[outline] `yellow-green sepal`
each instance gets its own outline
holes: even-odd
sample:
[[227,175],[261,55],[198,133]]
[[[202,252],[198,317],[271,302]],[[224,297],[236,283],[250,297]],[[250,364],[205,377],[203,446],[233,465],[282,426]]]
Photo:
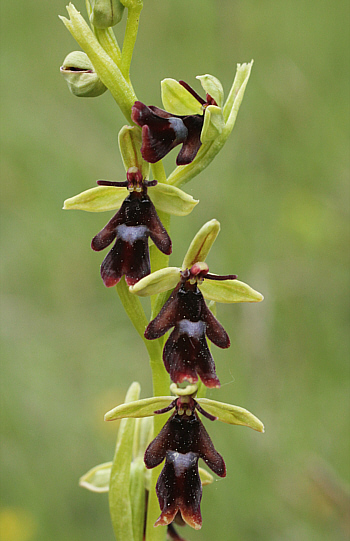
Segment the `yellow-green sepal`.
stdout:
[[183,262],[182,269],[190,269],[194,263],[199,262],[204,262],[220,230],[220,223],[215,219],[213,219],[204,224],[195,236],[190,245],[184,258]]
[[64,201],[63,210],[82,210],[90,212],[101,212],[119,209],[122,203],[128,194],[128,190],[124,187],[104,186],[98,186],[80,193]]
[[214,477],[206,470],[200,467],[198,469],[202,485],[203,486],[205,486],[213,483],[214,479]]
[[166,267],[166,268],[158,270],[143,278],[134,285],[129,287],[130,292],[139,296],[149,296],[161,293],[175,288],[181,277],[180,272],[182,271],[177,267]]
[[200,137],[202,144],[207,143],[212,141],[219,137],[223,131],[225,123],[222,111],[220,107],[213,105],[209,105],[205,110],[204,121],[203,126]]
[[248,285],[238,280],[229,280],[217,281],[206,279],[199,286],[202,293],[205,298],[216,302],[225,303],[252,302],[261,302],[264,298],[262,294],[256,291]]
[[219,402],[204,398],[197,398],[197,401],[205,411],[218,418],[222,422],[234,425],[240,425],[249,427],[259,432],[264,432],[264,425],[259,419],[247,410],[243,408],[229,404]]
[[118,138],[119,147],[126,172],[131,167],[136,167],[142,174],[143,179],[147,179],[149,175],[150,164],[143,159],[141,153],[141,149],[142,141],[140,128],[136,126],[131,127],[126,125],[122,127],[119,133]]
[[215,77],[206,73],[205,75],[195,77],[200,81],[202,86],[206,93],[210,95],[216,101],[217,105],[221,108],[223,104],[224,97],[224,93],[222,85],[220,81]]
[[191,94],[177,81],[171,78],[167,78],[161,81],[161,94],[163,105],[166,111],[172,114],[181,116],[186,115],[203,114],[202,106],[196,98]]
[[91,469],[79,479],[79,486],[87,489],[93,492],[99,493],[103,493],[108,492],[111,472],[112,463],[111,461],[98,465]]
[[105,421],[112,421],[120,419],[133,418],[139,418],[152,416],[156,410],[162,409],[168,406],[174,399],[174,397],[168,396],[162,396],[160,397],[154,397],[138,400],[132,402],[121,404],[106,413],[104,417]]
[[180,189],[165,183],[158,183],[157,185],[149,189],[149,194],[153,203],[156,207],[158,209],[169,214],[179,216],[185,216],[192,212],[192,211],[199,201],[194,198]]

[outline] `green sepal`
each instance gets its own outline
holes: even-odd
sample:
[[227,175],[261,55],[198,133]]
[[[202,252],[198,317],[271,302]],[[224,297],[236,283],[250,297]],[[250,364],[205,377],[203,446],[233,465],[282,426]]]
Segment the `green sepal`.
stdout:
[[194,263],[199,262],[204,262],[220,230],[220,223],[215,219],[214,219],[204,224],[201,229],[197,233],[192,241],[183,261],[182,269],[190,269]]
[[124,166],[126,171],[131,167],[135,167],[141,171],[143,179],[147,179],[149,175],[150,164],[143,159],[141,153],[142,138],[141,137],[141,131],[139,127],[123,126],[120,131],[118,137],[119,148],[120,150]]
[[205,486],[213,483],[214,479],[214,477],[206,470],[200,467],[198,469],[202,485],[203,486]]
[[196,79],[200,80],[202,86],[206,93],[207,93],[216,101],[217,105],[221,108],[223,104],[224,97],[224,93],[222,85],[220,81],[215,77],[208,74],[200,76],[196,76]]
[[234,81],[232,86],[228,97],[224,106],[223,113],[224,118],[226,123],[226,127],[228,134],[230,133],[233,128],[240,106],[244,96],[245,89],[249,79],[253,63],[253,59],[250,63],[237,64],[237,69]]
[[98,77],[88,56],[83,51],[74,51],[66,56],[60,69],[60,71],[67,83],[69,89],[72,94],[78,97],[96,97],[104,93],[107,89],[107,88]]
[[152,273],[138,281],[135,285],[128,288],[130,292],[139,296],[149,296],[161,293],[175,288],[181,278],[180,273],[181,269],[177,267],[167,267]]
[[[127,540],[134,541],[132,518],[132,508],[129,489],[130,483],[130,468],[132,456],[135,423],[135,419],[123,419],[120,424],[118,432],[116,448],[111,471],[109,494],[109,501],[110,513],[115,535],[117,541],[123,541]],[[140,391],[140,387],[139,383],[135,382],[129,387],[125,400],[126,404],[133,402],[139,398]]]
[[171,78],[167,78],[161,81],[161,94],[163,105],[166,111],[172,114],[181,116],[184,115],[203,114],[202,106],[192,94],[191,94],[177,81]]
[[120,405],[107,412],[104,417],[105,421],[113,421],[119,419],[148,417],[154,415],[154,411],[167,407],[174,399],[174,397],[168,396],[162,396],[158,397],[154,397],[138,400],[132,402],[120,404]]
[[128,190],[123,187],[98,186],[80,193],[64,201],[63,210],[82,210],[90,212],[101,212],[119,209],[122,203],[128,194]]
[[124,11],[124,7],[120,0],[90,0],[92,11],[90,17],[91,24],[98,28],[105,29],[113,26],[117,24],[121,21]]
[[131,462],[130,475],[130,497],[132,512],[132,525],[134,541],[142,541],[143,539],[144,522],[146,501],[145,476],[145,471],[146,469],[144,464],[143,457],[139,457]]
[[259,302],[264,299],[263,295],[253,289],[248,285],[238,280],[231,280],[217,281],[208,279],[200,283],[199,287],[204,297],[209,300],[222,303],[254,302]]
[[210,105],[206,107],[203,126],[200,137],[202,143],[208,143],[214,140],[220,136],[225,126],[222,110],[221,108],[214,105]]
[[98,465],[91,469],[79,479],[79,486],[87,489],[93,492],[102,493],[108,492],[109,490],[110,477],[111,473],[112,461]]
[[247,426],[259,432],[264,432],[264,425],[260,420],[247,410],[243,408],[229,404],[219,402],[204,398],[197,398],[197,401],[204,410],[217,418],[221,421],[230,424]]
[[149,189],[149,194],[153,203],[156,207],[158,209],[169,214],[179,216],[185,216],[189,214],[199,202],[190,195],[178,188],[164,183],[159,182],[157,185]]

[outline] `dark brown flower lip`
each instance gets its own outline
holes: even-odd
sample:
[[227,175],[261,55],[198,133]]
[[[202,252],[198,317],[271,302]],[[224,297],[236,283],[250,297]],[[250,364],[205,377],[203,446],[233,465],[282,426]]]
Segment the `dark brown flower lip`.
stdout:
[[148,240],[152,240],[159,250],[168,255],[172,252],[172,242],[159,218],[156,210],[147,193],[147,187],[155,185],[157,181],[147,181],[143,179],[140,171],[135,168],[130,168],[127,173],[127,180],[122,182],[98,181],[98,185],[127,187],[129,194],[125,199],[117,213],[107,224],[92,240],[91,246],[93,250],[100,251],[107,247],[115,240],[115,244],[103,261],[101,267],[101,276],[104,283],[108,288],[117,284],[124,274],[128,286],[133,286],[142,278],[151,273]]

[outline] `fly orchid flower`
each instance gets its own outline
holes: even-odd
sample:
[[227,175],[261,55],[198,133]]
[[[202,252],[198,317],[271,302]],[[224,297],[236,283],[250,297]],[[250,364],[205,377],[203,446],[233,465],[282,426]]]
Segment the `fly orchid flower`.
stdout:
[[107,247],[116,239],[114,246],[105,258],[101,266],[101,276],[105,285],[109,287],[116,285],[124,274],[127,285],[133,285],[142,278],[150,274],[150,263],[148,243],[149,236],[159,250],[168,256],[172,251],[171,240],[157,214],[156,210],[147,193],[147,187],[156,185],[157,181],[147,181],[143,179],[140,171],[135,168],[130,168],[127,173],[127,181],[121,182],[98,181],[99,185],[106,186],[127,187],[129,194],[116,214],[108,223],[92,240],[91,246],[93,250],[99,251]]
[[[119,133],[119,143],[125,167],[127,168],[127,180],[119,182],[97,181],[98,187],[86,191],[65,201],[63,209],[79,209],[94,212],[120,209],[101,231],[93,239],[91,245],[93,250],[99,251],[107,247],[115,240],[115,244],[104,260],[101,267],[101,274],[104,284],[108,287],[115,286],[124,274],[128,285],[133,285],[139,280],[150,273],[150,266],[148,238],[152,240],[159,250],[167,255],[171,254],[171,241],[158,216],[155,206],[160,210],[175,215],[187,215],[198,202],[180,189],[154,180],[150,181],[146,180],[150,166],[143,161],[140,152],[141,141],[138,128],[133,128],[126,126]],[[152,202],[148,194],[148,187],[152,187]]]
[[145,332],[145,337],[151,340],[159,338],[172,328],[174,328],[166,342],[163,352],[163,360],[172,380],[178,384],[186,380],[194,384],[198,379],[198,374],[206,387],[219,387],[220,383],[215,370],[215,364],[207,343],[206,337],[220,348],[227,348],[231,344],[226,332],[207,306],[204,299],[226,303],[237,302],[259,302],[264,297],[244,283],[237,280],[237,275],[220,276],[209,273],[208,265],[204,261],[220,229],[219,221],[213,220],[203,226],[194,238],[184,259],[182,268],[170,267],[156,271],[129,288],[131,292],[143,296],[164,292],[174,288],[169,298],[156,317],[148,325]]
[[161,510],[161,514],[154,525],[168,525],[173,521],[178,513],[187,524],[196,529],[201,528],[202,520],[200,509],[200,505],[202,494],[202,486],[198,470],[198,464],[199,458],[203,459],[209,468],[220,477],[226,477],[226,470],[225,463],[222,457],[215,449],[210,437],[199,418],[195,410],[198,408],[204,415],[212,420],[217,419],[205,412],[191,396],[180,396],[169,407],[154,413],[164,413],[175,406],[175,411],[154,440],[147,447],[144,458],[145,464],[148,469],[156,467],[165,459],[165,464],[157,482],[156,490]]
[[216,98],[221,104],[222,92],[221,83],[215,78],[211,76],[203,76],[197,78],[209,77],[217,83],[209,86],[204,81],[203,88],[208,89],[215,94],[215,98],[207,91],[206,100],[202,99],[192,87],[183,81],[177,81],[170,79],[165,79],[162,83],[162,95],[164,104],[168,104],[170,109],[173,109],[173,102],[168,96],[169,92],[173,98],[175,86],[176,92],[181,94],[177,98],[176,111],[180,107],[180,114],[175,114],[174,111],[169,112],[154,106],[148,106],[137,100],[132,107],[132,120],[142,128],[142,142],[141,153],[146,162],[155,163],[161,159],[177,145],[183,144],[176,160],[177,165],[186,165],[193,161],[202,143],[201,140],[206,110],[210,106],[216,110],[220,110]]

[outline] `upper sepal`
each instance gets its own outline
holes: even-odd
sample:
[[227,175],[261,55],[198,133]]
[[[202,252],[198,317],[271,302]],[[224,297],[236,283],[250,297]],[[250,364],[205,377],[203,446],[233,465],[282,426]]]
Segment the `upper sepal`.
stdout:
[[263,423],[255,416],[246,409],[234,405],[218,402],[210,399],[202,398],[197,398],[196,400],[203,409],[221,421],[230,424],[247,426],[255,430],[263,433],[265,431]]
[[123,187],[107,186],[98,186],[82,192],[64,201],[63,210],[82,210],[92,212],[99,212],[119,209],[128,194],[127,188]]
[[204,224],[195,236],[190,245],[184,258],[182,268],[185,269],[190,269],[194,263],[198,262],[204,262],[220,230],[220,223],[215,219],[213,219]]
[[150,167],[149,163],[143,160],[141,153],[142,140],[141,136],[141,132],[139,128],[135,126],[131,127],[126,125],[121,128],[118,137],[118,142],[120,151],[125,169],[127,172],[132,167],[136,167],[141,173],[143,179],[147,179],[149,175],[149,171]]
[[169,404],[173,401],[174,397],[168,396],[164,396],[160,397],[153,397],[122,404],[114,408],[105,414],[104,421],[111,421],[126,418],[140,418],[154,415],[154,412],[169,406]]
[[216,302],[225,303],[248,302],[259,302],[264,299],[263,295],[253,289],[245,283],[235,279],[235,280],[216,281],[212,280],[204,280],[199,286],[202,293],[205,298]]
[[180,116],[198,114],[203,114],[201,103],[177,81],[171,78],[167,78],[161,81],[161,94],[163,105],[166,111],[172,114]]
[[196,76],[196,79],[200,80],[202,86],[206,93],[210,95],[215,101],[220,108],[222,107],[224,98],[224,94],[222,85],[220,81],[215,77],[208,74],[200,76]]

